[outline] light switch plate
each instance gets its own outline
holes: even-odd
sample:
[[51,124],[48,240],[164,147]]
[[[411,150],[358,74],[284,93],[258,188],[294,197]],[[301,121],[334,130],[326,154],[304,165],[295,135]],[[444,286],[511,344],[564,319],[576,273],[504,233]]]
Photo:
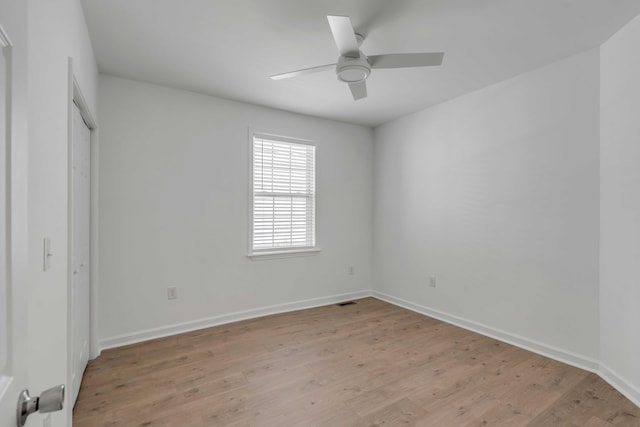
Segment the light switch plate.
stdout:
[[44,237],[43,248],[43,271],[47,271],[50,267],[50,259],[52,255],[51,248],[51,238],[47,237],[45,239]]

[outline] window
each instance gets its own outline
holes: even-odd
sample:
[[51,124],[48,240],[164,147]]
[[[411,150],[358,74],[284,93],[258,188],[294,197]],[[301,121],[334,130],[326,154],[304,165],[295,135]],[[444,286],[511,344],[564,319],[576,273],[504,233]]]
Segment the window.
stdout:
[[315,220],[315,157],[316,147],[309,142],[267,135],[253,134],[252,143],[252,234],[250,255],[290,252],[298,252],[314,250],[316,245]]

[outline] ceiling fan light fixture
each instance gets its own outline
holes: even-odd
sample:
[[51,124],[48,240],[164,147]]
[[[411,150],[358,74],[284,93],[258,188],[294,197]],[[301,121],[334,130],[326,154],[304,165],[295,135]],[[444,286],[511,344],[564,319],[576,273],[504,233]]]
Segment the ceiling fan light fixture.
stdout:
[[355,83],[363,81],[367,78],[370,72],[367,68],[359,66],[347,66],[338,71],[338,76],[339,80],[349,83]]
[[371,71],[371,67],[362,53],[359,58],[353,58],[341,56],[336,66],[336,73],[339,80],[348,83],[358,83],[367,79]]

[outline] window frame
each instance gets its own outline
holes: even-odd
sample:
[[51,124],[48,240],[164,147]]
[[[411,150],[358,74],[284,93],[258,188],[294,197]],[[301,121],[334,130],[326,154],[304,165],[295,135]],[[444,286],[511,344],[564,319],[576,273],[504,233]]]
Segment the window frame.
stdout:
[[[248,194],[248,253],[247,257],[251,259],[262,259],[283,258],[314,255],[321,251],[318,242],[318,220],[317,216],[318,190],[318,144],[313,139],[300,138],[292,137],[270,132],[258,131],[249,128],[248,143],[249,143]],[[313,209],[314,221],[314,237],[315,245],[302,247],[284,247],[280,249],[271,249],[254,251],[253,246],[254,218],[254,138],[261,138],[288,143],[303,145],[307,145],[315,147],[314,161],[314,181],[315,185],[313,197],[314,197]]]

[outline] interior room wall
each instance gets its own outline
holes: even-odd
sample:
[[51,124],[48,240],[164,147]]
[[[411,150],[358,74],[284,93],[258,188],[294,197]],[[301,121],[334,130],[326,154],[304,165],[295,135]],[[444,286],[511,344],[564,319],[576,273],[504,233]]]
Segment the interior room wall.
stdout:
[[[538,69],[462,97],[382,125],[374,131],[374,290],[383,298],[590,369],[597,369],[599,312],[599,50],[595,49]],[[430,287],[430,275],[435,277],[435,287]]]
[[[99,257],[100,269],[99,332],[102,345],[106,347],[245,317],[348,298],[371,289],[372,132],[369,128],[305,116],[109,76],[100,75],[100,238]],[[249,127],[257,131],[315,140],[317,144],[317,237],[321,253],[287,258],[253,260],[248,258],[249,192]],[[167,287],[177,286],[177,300],[167,300]],[[349,275],[349,266],[355,267],[355,275]]]
[[601,341],[600,350],[602,363],[601,370],[604,377],[611,380],[640,406],[640,311],[637,306],[640,299],[640,280],[637,272],[640,261],[640,160],[640,59],[638,53],[640,46],[640,18],[636,18],[615,35],[601,47],[601,129],[600,164],[601,186],[600,234],[601,246],[600,283]]
[[[68,167],[67,157],[68,137],[68,61],[70,56],[74,60],[76,75],[88,103],[94,113],[97,109],[97,69],[80,2],[76,0],[29,0],[28,5],[28,131],[29,135],[28,192],[29,226],[29,385],[34,394],[58,384],[67,384],[67,264],[67,227]],[[66,404],[66,410],[51,414],[53,427],[70,425],[71,405]],[[46,236],[51,238],[53,255],[50,270],[43,271],[43,240]]]

